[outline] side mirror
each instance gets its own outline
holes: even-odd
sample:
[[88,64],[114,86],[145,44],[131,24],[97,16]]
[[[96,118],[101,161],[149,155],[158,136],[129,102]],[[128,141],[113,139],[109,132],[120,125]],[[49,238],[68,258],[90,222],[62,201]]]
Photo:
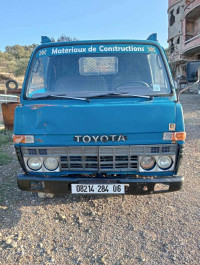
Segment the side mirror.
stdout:
[[[193,62],[188,62],[187,65],[187,70],[186,68],[187,76],[187,82],[195,83],[196,84],[200,83],[200,61],[191,61]],[[179,90],[177,94],[177,101],[179,101],[180,94],[184,91],[191,88],[195,84],[188,86],[187,86],[184,88]]]
[[187,82],[195,82],[199,81],[200,75],[199,76],[200,72],[200,61],[194,61],[192,62],[188,62],[187,65],[187,70],[186,68],[187,76]]

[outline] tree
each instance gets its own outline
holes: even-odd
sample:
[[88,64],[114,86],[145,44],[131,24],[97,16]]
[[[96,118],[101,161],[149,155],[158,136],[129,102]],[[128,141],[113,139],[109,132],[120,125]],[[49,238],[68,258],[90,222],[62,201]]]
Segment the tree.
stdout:
[[[14,74],[16,76],[22,76],[25,74],[26,70],[31,54],[35,48],[36,48],[37,44],[26,45],[22,46],[17,44],[17,45],[10,46],[6,46],[5,51],[6,52],[0,52],[0,65],[1,67],[4,63],[6,69],[10,74]],[[53,36],[51,39],[52,42],[67,42],[74,41],[78,40],[76,38],[72,38],[63,34],[61,36],[57,38],[57,41]]]
[[18,45],[10,46],[6,46],[5,51],[5,53],[12,55],[15,59],[25,58],[29,58],[32,52],[37,45],[35,44],[31,44],[33,45],[23,46]]
[[8,61],[7,66],[7,70],[9,73],[13,73],[16,76],[22,76],[25,74],[28,63],[30,57],[32,52],[37,45],[35,44],[31,44],[33,45],[28,45],[22,46],[18,45],[10,46],[6,46],[4,54],[5,59]]
[[54,37],[52,37],[50,38],[52,42],[64,42],[76,41],[77,39],[76,38],[72,38],[63,34],[61,36],[57,38],[57,41],[56,41]]
[[0,66],[3,60],[4,56],[3,52],[0,51]]
[[21,58],[15,62],[15,64],[13,72],[16,77],[20,76],[24,76],[26,72],[26,70],[29,60],[29,58]]

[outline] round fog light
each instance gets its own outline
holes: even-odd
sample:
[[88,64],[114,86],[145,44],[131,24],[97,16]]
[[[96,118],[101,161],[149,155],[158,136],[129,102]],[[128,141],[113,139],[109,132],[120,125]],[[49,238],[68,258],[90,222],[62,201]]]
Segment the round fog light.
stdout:
[[49,157],[44,160],[44,165],[47,170],[52,171],[56,170],[57,169],[59,164],[57,159],[53,157]]
[[42,163],[40,158],[34,157],[32,157],[28,159],[27,164],[30,169],[34,171],[35,171],[39,170],[42,166]]
[[162,156],[158,158],[158,162],[157,162],[159,167],[164,170],[169,169],[172,165],[173,162],[171,157],[167,156]]
[[145,157],[141,157],[140,162],[140,166],[145,170],[149,170],[153,169],[153,166],[154,168],[156,161],[155,163],[155,158],[151,156],[143,156]]

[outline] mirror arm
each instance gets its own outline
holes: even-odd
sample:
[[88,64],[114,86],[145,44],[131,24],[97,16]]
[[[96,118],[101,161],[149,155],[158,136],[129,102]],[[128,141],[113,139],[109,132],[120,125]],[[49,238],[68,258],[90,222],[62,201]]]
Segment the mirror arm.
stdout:
[[198,71],[198,80],[193,84],[189,86],[187,86],[184,88],[179,90],[179,92],[177,94],[177,101],[175,102],[179,102],[180,96],[180,94],[188,89],[189,89],[195,85],[196,85],[200,83],[200,68]]

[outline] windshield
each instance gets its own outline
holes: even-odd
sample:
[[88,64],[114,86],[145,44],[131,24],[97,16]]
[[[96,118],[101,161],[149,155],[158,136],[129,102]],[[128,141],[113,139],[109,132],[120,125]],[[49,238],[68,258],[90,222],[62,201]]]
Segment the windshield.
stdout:
[[152,45],[117,44],[105,45],[91,45],[61,46],[42,49],[38,51],[31,65],[29,76],[26,88],[26,94],[27,98],[41,98],[50,95],[65,95],[69,97],[92,97],[102,95],[124,94],[150,96],[163,95],[167,95],[171,93],[168,77],[158,48]]

